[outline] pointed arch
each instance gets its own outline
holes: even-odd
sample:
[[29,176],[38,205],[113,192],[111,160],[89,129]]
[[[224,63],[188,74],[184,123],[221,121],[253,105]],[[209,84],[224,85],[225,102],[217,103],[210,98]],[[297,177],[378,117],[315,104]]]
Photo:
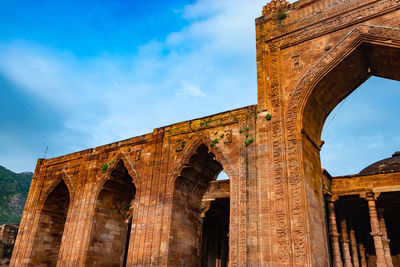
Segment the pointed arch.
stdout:
[[96,199],[98,195],[106,181],[110,179],[110,176],[113,171],[116,168],[119,161],[122,161],[128,173],[132,179],[132,181],[136,189],[136,193],[138,193],[141,187],[140,185],[140,181],[139,176],[134,166],[134,165],[127,155],[122,151],[119,152],[119,153],[114,156],[109,165],[107,171],[103,174],[98,183],[96,183],[95,192]]
[[132,221],[132,215],[137,205],[136,199],[138,179],[136,171],[126,155],[121,152],[112,160],[106,172],[102,175],[94,193],[93,218],[92,224],[90,228],[90,235],[88,249],[85,260],[85,265],[92,266],[102,265],[107,266],[121,266],[126,262],[131,233]]
[[238,176],[238,171],[231,160],[227,157],[225,155],[217,145],[212,147],[210,146],[211,138],[201,133],[187,146],[185,148],[181,160],[176,164],[174,169],[168,179],[168,187],[173,189],[174,184],[176,179],[182,171],[189,163],[191,156],[196,153],[196,151],[200,145],[204,145],[208,147],[209,152],[213,153],[216,159],[223,167],[223,169],[230,178]]
[[72,196],[71,192],[63,178],[58,178],[52,182],[51,186],[48,187],[47,194],[44,194],[44,201],[40,206],[36,231],[33,241],[33,246],[30,257],[30,263],[34,265],[43,265],[56,266],[60,251],[62,240],[65,230],[66,223]]
[[[172,191],[169,240],[168,261],[169,265],[186,265],[195,266],[199,264],[204,264],[208,261],[218,260],[216,257],[222,257],[224,262],[228,260],[229,251],[228,238],[221,238],[228,235],[230,226],[230,198],[218,200],[213,204],[213,212],[207,213],[206,218],[206,224],[204,224],[202,215],[206,213],[204,205],[208,205],[203,199],[204,195],[210,187],[210,182],[216,180],[219,174],[223,169],[232,179],[234,184],[238,172],[230,159],[226,157],[218,145],[210,146],[211,139],[205,135],[199,134],[191,143],[187,145],[180,160],[176,165],[168,180],[168,186],[171,193]],[[220,237],[221,245],[223,252],[217,256],[217,251],[215,246],[208,246],[213,239],[209,239],[211,231],[216,231]],[[210,227],[210,222],[217,218],[212,213],[220,209],[222,211],[223,223],[216,228]],[[204,240],[208,245],[202,245]],[[200,256],[203,254],[209,256]]]
[[[287,118],[287,127],[290,132],[302,130],[296,127],[296,121],[300,120],[306,105],[308,99],[311,94],[320,81],[331,71],[363,43],[370,43],[387,46],[400,48],[400,29],[388,27],[371,25],[359,25],[342,38],[341,40],[302,77],[297,85],[292,92],[288,107]],[[396,78],[396,72],[392,70],[392,73],[386,73],[386,78],[399,80],[398,75]],[[381,76],[383,75],[379,72],[374,75]]]
[[[355,90],[372,75],[396,80],[400,80],[400,29],[371,25],[360,25],[355,27],[346,35],[302,77],[292,92],[286,115],[286,142],[287,158],[286,162],[287,176],[290,183],[289,192],[290,196],[298,200],[295,205],[302,208],[305,212],[297,215],[298,224],[308,228],[313,249],[326,246],[326,224],[319,223],[311,214],[315,213],[324,214],[324,206],[322,192],[322,181],[320,172],[321,168],[319,152],[321,148],[320,138],[323,126],[328,115],[343,99]],[[306,189],[314,188],[306,192]]]
[[75,196],[75,187],[73,184],[72,179],[66,172],[65,168],[62,168],[53,178],[53,172],[55,171],[51,171],[51,172],[48,178],[49,178],[50,182],[47,186],[46,184],[44,189],[39,201],[38,210],[42,210],[44,204],[48,197],[60,183],[60,181],[64,183],[68,190],[70,201],[72,203]]

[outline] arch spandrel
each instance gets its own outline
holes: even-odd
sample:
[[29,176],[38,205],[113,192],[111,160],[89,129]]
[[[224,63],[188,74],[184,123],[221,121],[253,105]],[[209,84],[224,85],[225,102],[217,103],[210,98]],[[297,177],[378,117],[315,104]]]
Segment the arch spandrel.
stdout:
[[48,197],[59,184],[62,180],[66,186],[68,190],[70,199],[70,203],[74,203],[73,202],[76,192],[75,187],[71,178],[66,172],[64,168],[60,170],[59,170],[57,174],[53,174],[57,171],[55,170],[50,170],[46,171],[46,176],[50,182],[49,182],[43,186],[43,192],[40,197],[38,208],[39,211],[41,211]]
[[137,171],[134,166],[135,166],[129,158],[125,153],[121,151],[110,161],[110,164],[107,169],[101,176],[100,180],[96,181],[96,186],[94,190],[95,199],[100,192],[101,191],[103,186],[107,181],[110,177],[112,172],[117,166],[118,162],[121,161],[124,163],[124,167],[127,169],[128,173],[132,179],[132,181],[136,189],[136,193],[137,195],[140,190],[141,186],[141,182]]
[[237,176],[238,172],[237,168],[231,160],[227,157],[225,155],[217,145],[212,147],[209,145],[212,140],[207,136],[203,134],[200,134],[191,142],[189,146],[185,147],[183,154],[179,161],[175,165],[173,170],[169,176],[167,182],[168,188],[173,189],[175,181],[183,169],[187,166],[192,155],[195,154],[198,147],[203,144],[208,148],[209,152],[213,153],[219,163],[223,166],[223,170],[227,173],[228,177],[232,178]]
[[[328,92],[322,90],[319,94],[315,94],[321,85],[328,86],[329,81],[323,79],[338,70],[338,66],[343,62],[356,58],[354,53],[363,53],[370,50],[363,50],[367,44],[367,49],[373,47],[395,47],[400,48],[400,29],[373,25],[358,25],[347,34],[322,58],[307,71],[297,84],[292,92],[287,106],[285,127],[286,129],[285,140],[287,147],[287,159],[286,163],[288,181],[290,185],[291,195],[296,196],[297,205],[307,214],[322,213],[322,193],[318,190],[321,186],[316,175],[320,167],[319,158],[320,145],[319,140],[324,121],[332,109],[342,100],[372,75],[376,75],[373,68],[360,71],[360,75],[344,82],[350,83],[333,95],[323,95]],[[312,245],[312,240],[322,239],[315,229],[323,228],[323,221],[312,217],[306,216],[303,223],[304,227],[308,227],[311,233],[307,241],[314,252],[318,250]],[[324,105],[323,113],[313,105],[319,98]],[[358,63],[362,62],[355,61],[355,66],[363,66]],[[314,193],[310,194],[309,188],[314,188]],[[388,78],[393,78],[391,70]],[[316,112],[313,116],[309,111]],[[352,72],[348,76],[352,76]]]
[[395,28],[371,25],[358,25],[345,36],[322,58],[307,71],[297,84],[291,94],[291,97],[289,101],[287,115],[287,127],[289,130],[290,134],[294,134],[294,128],[299,132],[300,128],[295,126],[297,121],[301,121],[302,117],[302,113],[309,97],[319,82],[336,66],[352,52],[364,42],[381,44],[396,47],[400,47],[400,28]]

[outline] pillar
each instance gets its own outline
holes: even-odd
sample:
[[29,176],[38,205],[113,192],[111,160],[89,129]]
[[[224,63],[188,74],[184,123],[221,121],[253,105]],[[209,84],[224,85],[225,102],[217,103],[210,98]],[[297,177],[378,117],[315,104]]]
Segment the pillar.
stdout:
[[378,218],[377,213],[375,199],[379,196],[371,192],[367,192],[365,198],[368,204],[370,218],[371,232],[371,236],[373,237],[376,254],[377,264],[377,266],[383,267],[387,267],[385,256],[382,239],[382,235]]
[[378,208],[378,214],[379,224],[382,234],[382,239],[383,247],[385,255],[386,262],[388,267],[393,267],[393,264],[390,249],[390,240],[388,239],[386,225],[385,220],[383,215],[384,209],[382,208]]
[[329,224],[329,233],[331,244],[332,252],[333,266],[336,267],[342,267],[343,265],[341,258],[341,254],[339,242],[339,234],[338,234],[336,218],[335,211],[335,202],[338,198],[338,196],[334,195],[329,195],[326,197],[327,201],[328,210]]
[[344,262],[344,266],[346,267],[350,267],[354,266],[352,264],[351,256],[350,252],[349,239],[347,231],[347,223],[345,218],[342,218],[341,221],[340,225],[341,227],[342,245]]
[[350,239],[352,252],[353,264],[354,267],[359,267],[359,266],[358,247],[355,232],[354,226],[351,222],[350,235]]
[[361,244],[360,242],[359,247],[360,259],[361,267],[367,267],[367,264],[365,252],[365,248],[362,242]]

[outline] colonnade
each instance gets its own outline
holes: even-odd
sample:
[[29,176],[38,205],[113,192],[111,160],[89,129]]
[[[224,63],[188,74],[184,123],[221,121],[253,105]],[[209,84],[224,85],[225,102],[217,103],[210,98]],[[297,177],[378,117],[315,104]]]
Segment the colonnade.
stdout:
[[[390,242],[388,237],[387,224],[385,221],[384,213],[385,209],[384,205],[378,205],[378,198],[381,193],[368,192],[364,192],[360,194],[351,196],[339,196],[330,193],[326,194],[327,216],[328,218],[331,253],[333,266],[338,267],[364,267],[369,266],[390,267],[394,266],[391,253]],[[368,247],[368,256],[366,251]],[[398,257],[397,254],[392,256]]]

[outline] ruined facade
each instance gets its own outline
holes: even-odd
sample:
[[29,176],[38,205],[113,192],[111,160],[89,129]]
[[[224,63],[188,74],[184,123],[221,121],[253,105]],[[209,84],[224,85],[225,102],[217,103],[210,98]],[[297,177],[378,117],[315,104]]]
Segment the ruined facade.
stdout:
[[[292,5],[282,1],[268,3],[256,23],[258,98],[256,105],[155,129],[149,134],[51,159],[39,159],[36,168],[12,258],[11,266],[258,266],[364,266],[361,245],[365,246],[370,266],[390,266],[387,245],[398,244],[399,240],[387,240],[382,218],[390,216],[377,210],[376,206],[394,203],[400,184],[399,172],[389,172],[391,179],[379,179],[379,174],[332,178],[321,171],[320,156],[322,127],[326,118],[336,105],[372,75],[400,81],[400,0],[300,0]],[[353,226],[343,206],[360,207],[360,214]],[[229,181],[214,181],[223,169],[229,177]],[[361,231],[366,240],[354,239],[354,231]]]
[[11,258],[13,249],[15,242],[18,230],[18,224],[5,224],[0,226],[0,266],[8,266],[9,263]]

